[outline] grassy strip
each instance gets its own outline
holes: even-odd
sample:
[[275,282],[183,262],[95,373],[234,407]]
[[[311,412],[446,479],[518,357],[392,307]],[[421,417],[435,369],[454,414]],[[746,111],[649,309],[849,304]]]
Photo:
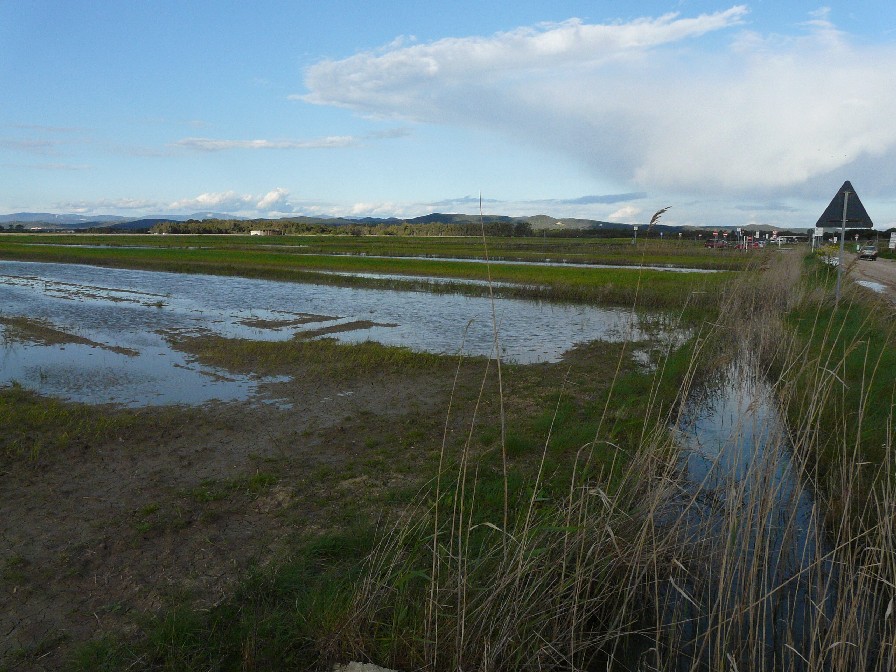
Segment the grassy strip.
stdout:
[[[56,245],[127,248],[144,247],[164,249],[186,248],[255,251],[277,251],[290,254],[373,255],[392,257],[414,256],[483,259],[482,239],[478,237],[350,236],[278,236],[261,238],[243,235],[181,235],[173,236],[76,234],[72,235],[7,234],[0,237],[0,251],[7,245],[51,246]],[[625,265],[665,265],[709,269],[742,269],[750,265],[751,255],[703,248],[700,240],[665,241],[640,239],[634,246],[630,239],[593,239],[517,238],[490,237],[485,241],[492,260],[544,261]]]
[[276,375],[301,370],[310,375],[324,376],[335,380],[373,374],[380,375],[433,371],[446,368],[446,358],[437,354],[418,353],[406,348],[385,346],[374,342],[347,344],[331,339],[310,340],[300,334],[287,341],[256,341],[248,339],[235,339],[212,335],[198,337],[180,336],[171,339],[172,347],[198,357],[205,364],[241,373],[255,373],[263,375]]

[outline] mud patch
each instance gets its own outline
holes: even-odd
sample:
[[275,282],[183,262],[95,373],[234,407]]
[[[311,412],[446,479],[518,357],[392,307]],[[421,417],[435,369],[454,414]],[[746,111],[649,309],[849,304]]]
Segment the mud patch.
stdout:
[[255,317],[238,320],[238,323],[251,328],[270,330],[280,330],[312,323],[332,321],[338,319],[337,317],[320,315],[303,314],[293,318],[285,318],[281,319],[273,318],[259,318]]
[[0,323],[3,327],[3,342],[8,343],[24,343],[48,346],[69,344],[76,345],[83,345],[102,349],[131,357],[139,356],[139,352],[133,349],[120,346],[104,344],[60,329],[45,320],[34,319],[25,317],[0,317]]
[[322,336],[375,328],[393,328],[398,326],[397,324],[379,323],[367,320],[356,320],[353,321],[312,330],[302,332],[298,335],[304,338],[314,338]]

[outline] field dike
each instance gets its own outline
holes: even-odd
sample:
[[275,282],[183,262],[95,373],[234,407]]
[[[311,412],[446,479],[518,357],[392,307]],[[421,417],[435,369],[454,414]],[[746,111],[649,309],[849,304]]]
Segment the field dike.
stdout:
[[[563,474],[536,469],[533,479],[505,488],[503,507],[493,506],[495,485],[469,450],[443,456],[435,483],[399,525],[381,537],[353,594],[350,614],[326,643],[331,656],[377,662],[396,669],[469,670],[616,669],[647,670],[894,670],[894,590],[896,551],[893,480],[885,473],[871,483],[862,476],[853,440],[840,446],[839,463],[826,465],[826,482],[818,482],[817,437],[827,435],[819,414],[789,427],[777,409],[804,403],[807,395],[823,406],[838,376],[823,376],[812,390],[792,385],[818,366],[785,318],[796,308],[823,310],[829,298],[801,280],[798,255],[773,259],[761,275],[752,275],[730,293],[718,319],[694,340],[691,360],[680,379],[677,404],[662,408],[658,397],[648,401],[642,430],[632,445],[612,445],[616,457],[609,463],[594,460],[604,441],[602,424]],[[684,436],[708,401],[735,409],[720,446],[695,445]],[[861,516],[829,516],[830,504],[862,497]],[[841,423],[855,423],[855,410],[840,406]],[[894,464],[889,431],[882,464]],[[700,469],[689,464],[699,452]]]

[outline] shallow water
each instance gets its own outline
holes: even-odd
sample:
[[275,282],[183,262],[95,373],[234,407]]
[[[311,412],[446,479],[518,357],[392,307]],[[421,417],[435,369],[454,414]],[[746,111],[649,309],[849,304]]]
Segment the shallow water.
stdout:
[[[683,640],[681,666],[688,669],[713,636],[714,629],[729,632],[732,651],[738,648],[737,640],[759,642],[751,654],[754,666],[789,660],[792,669],[803,669],[785,643],[799,651],[807,650],[818,621],[831,613],[835,582],[827,555],[832,551],[821,526],[820,511],[793,458],[786,425],[770,386],[755,369],[732,367],[696,393],[676,431],[683,449],[681,466],[684,476],[677,514],[684,536],[696,551],[699,572],[680,579],[680,590],[670,591],[675,620],[686,624],[678,629]],[[695,605],[714,605],[710,615]]]
[[880,283],[874,281],[862,280],[857,280],[856,283],[857,284],[872,290],[873,291],[882,294],[886,292],[886,286]]
[[[196,364],[167,346],[165,333],[209,333],[249,339],[284,340],[299,332],[326,329],[346,329],[326,335],[351,344],[368,340],[437,353],[494,354],[492,305],[487,298],[446,294],[337,287],[229,277],[114,269],[80,265],[0,261],[0,315],[43,319],[58,328],[96,342],[105,347],[26,345],[7,339],[0,362],[0,384],[15,381],[46,394],[99,403],[112,402],[134,405],[170,403],[201,403],[210,399],[245,399],[256,391],[260,380],[227,374]],[[513,299],[494,300],[502,358],[519,363],[554,362],[576,344],[597,340],[615,341],[643,339],[648,325],[626,310],[554,304]],[[131,356],[109,351],[111,347],[128,348],[140,354]]]
[[541,267],[569,267],[593,269],[647,270],[686,273],[714,273],[723,272],[716,269],[703,269],[666,265],[608,264],[589,263],[563,259],[559,260],[546,259],[542,261],[532,260],[507,259],[499,257],[495,257],[488,260],[481,258],[445,257],[429,255],[403,256],[399,257],[383,255],[372,255],[365,253],[308,253],[308,256],[327,256],[331,257],[358,256],[375,259],[400,259],[423,260],[458,263],[478,263],[483,264],[536,266]]

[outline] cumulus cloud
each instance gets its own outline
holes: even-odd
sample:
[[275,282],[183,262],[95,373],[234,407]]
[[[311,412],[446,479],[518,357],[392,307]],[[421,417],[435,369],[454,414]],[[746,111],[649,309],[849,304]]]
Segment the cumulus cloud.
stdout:
[[181,199],[170,204],[170,209],[175,211],[186,210],[200,210],[213,209],[228,212],[238,212],[253,206],[259,199],[249,194],[239,194],[233,191],[225,192],[211,192],[203,193],[193,198]]
[[629,205],[621,208],[615,211],[609,215],[609,220],[614,222],[629,223],[637,223],[639,215],[643,212],[642,209]]
[[264,195],[256,204],[256,208],[261,211],[272,211],[276,210],[281,211],[289,207],[288,198],[289,194],[287,190],[278,187]]
[[[586,24],[578,20],[522,28],[486,37],[442,39],[428,44],[395,45],[343,59],[318,62],[305,70],[306,102],[350,108],[362,114],[488,129],[568,157],[585,165],[597,177],[642,188],[677,190],[706,195],[720,191],[774,197],[868,159],[896,164],[896,46],[858,42],[836,29],[825,12],[811,14],[796,36],[762,35],[743,29],[748,10],[741,5],[687,19],[674,14],[609,24]],[[728,50],[707,50],[700,39],[713,32],[728,40]]]

